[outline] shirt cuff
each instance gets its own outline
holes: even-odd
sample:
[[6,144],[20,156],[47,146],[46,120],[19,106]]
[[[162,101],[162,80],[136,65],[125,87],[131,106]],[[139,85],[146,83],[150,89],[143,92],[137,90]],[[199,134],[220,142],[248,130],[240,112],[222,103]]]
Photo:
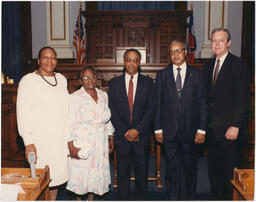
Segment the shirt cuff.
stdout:
[[163,133],[163,130],[161,129],[153,131],[156,133]]
[[204,134],[205,136],[206,132],[206,131],[199,129],[198,128],[197,133]]

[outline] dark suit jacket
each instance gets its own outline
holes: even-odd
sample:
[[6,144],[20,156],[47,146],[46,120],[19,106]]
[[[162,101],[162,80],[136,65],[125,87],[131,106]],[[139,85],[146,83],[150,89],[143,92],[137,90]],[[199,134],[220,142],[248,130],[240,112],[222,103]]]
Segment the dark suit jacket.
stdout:
[[222,66],[220,71],[214,89],[212,86],[212,78],[215,61],[215,58],[207,62],[204,67],[204,71],[207,91],[209,111],[209,118],[208,127],[215,130],[216,140],[221,141],[226,141],[225,134],[228,127],[233,126],[241,128],[243,125],[246,117],[248,117],[250,100],[250,90],[249,83],[250,85],[249,71],[248,67],[244,61],[228,52],[228,54]]
[[134,101],[132,117],[133,117],[131,126],[130,121],[130,112],[125,84],[125,75],[124,75],[117,77],[110,80],[109,89],[109,106],[111,110],[111,121],[115,128],[115,140],[119,138],[123,138],[123,136],[129,129],[134,128],[140,132],[139,136],[141,141],[143,141],[144,137],[152,135],[152,121],[154,113],[155,107],[154,84],[152,79],[139,74],[138,76],[137,87]]
[[[156,82],[157,100],[157,104],[155,120],[154,122],[155,126],[155,130],[159,129],[163,129],[164,139],[168,140],[172,140],[178,135],[183,141],[187,141],[189,142],[194,141],[195,135],[198,129],[206,130],[207,112],[206,95],[204,86],[204,82],[203,73],[201,70],[191,67],[187,65],[187,69],[184,84],[181,93],[180,100],[178,97],[175,80],[173,73],[173,66],[170,64],[168,67],[160,71],[157,75]],[[178,111],[178,106],[179,108],[179,114]]]

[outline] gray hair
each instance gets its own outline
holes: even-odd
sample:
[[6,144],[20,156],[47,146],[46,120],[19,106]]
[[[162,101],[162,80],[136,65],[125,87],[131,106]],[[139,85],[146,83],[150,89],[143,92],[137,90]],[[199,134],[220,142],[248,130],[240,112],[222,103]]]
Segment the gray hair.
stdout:
[[211,34],[211,38],[212,40],[212,35],[217,32],[222,31],[226,33],[227,37],[227,39],[228,43],[231,39],[231,35],[228,29],[220,27],[218,28],[213,29],[212,33]]
[[85,66],[78,72],[77,77],[79,79],[83,78],[82,77],[83,72],[87,71],[88,70],[92,71],[92,72],[95,76],[97,72],[96,71],[93,66]]
[[169,43],[169,48],[172,44],[177,43],[181,43],[185,49],[186,47],[186,45],[184,41],[180,40],[172,40],[170,44]]

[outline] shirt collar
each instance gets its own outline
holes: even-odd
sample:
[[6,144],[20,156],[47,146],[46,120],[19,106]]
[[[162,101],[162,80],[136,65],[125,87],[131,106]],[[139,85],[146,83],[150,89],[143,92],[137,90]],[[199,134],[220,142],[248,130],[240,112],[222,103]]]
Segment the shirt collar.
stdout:
[[187,66],[186,62],[185,62],[180,66],[176,66],[178,65],[173,64],[173,67],[176,71],[178,67],[180,67],[182,69],[180,70],[185,70]]
[[[130,79],[131,77],[131,75],[130,75],[125,72],[125,79]],[[138,71],[134,76],[133,74],[133,79],[136,80],[137,80],[138,75]]]
[[216,63],[219,58],[221,64],[222,63],[223,63],[229,52],[229,51],[222,56],[223,57],[218,58],[217,57],[215,61]]

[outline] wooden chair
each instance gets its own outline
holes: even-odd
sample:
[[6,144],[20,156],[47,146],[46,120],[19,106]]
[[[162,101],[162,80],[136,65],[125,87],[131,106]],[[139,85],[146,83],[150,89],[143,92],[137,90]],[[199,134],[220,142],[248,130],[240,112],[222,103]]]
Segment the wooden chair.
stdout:
[[[154,140],[152,136],[151,138],[151,150],[154,150],[154,146],[156,146],[156,153],[155,151],[156,159],[156,171],[154,176],[148,176],[148,181],[156,181],[157,189],[159,190],[163,188],[161,177],[161,145],[159,144],[154,145]],[[113,188],[116,189],[118,187],[117,182],[117,166],[116,153],[116,149],[114,152],[114,173]],[[130,179],[130,180],[134,181],[135,180],[135,176],[131,176]]]
[[235,166],[234,171],[234,176],[231,182],[233,186],[233,200],[253,200],[254,198],[254,169],[237,169]]

